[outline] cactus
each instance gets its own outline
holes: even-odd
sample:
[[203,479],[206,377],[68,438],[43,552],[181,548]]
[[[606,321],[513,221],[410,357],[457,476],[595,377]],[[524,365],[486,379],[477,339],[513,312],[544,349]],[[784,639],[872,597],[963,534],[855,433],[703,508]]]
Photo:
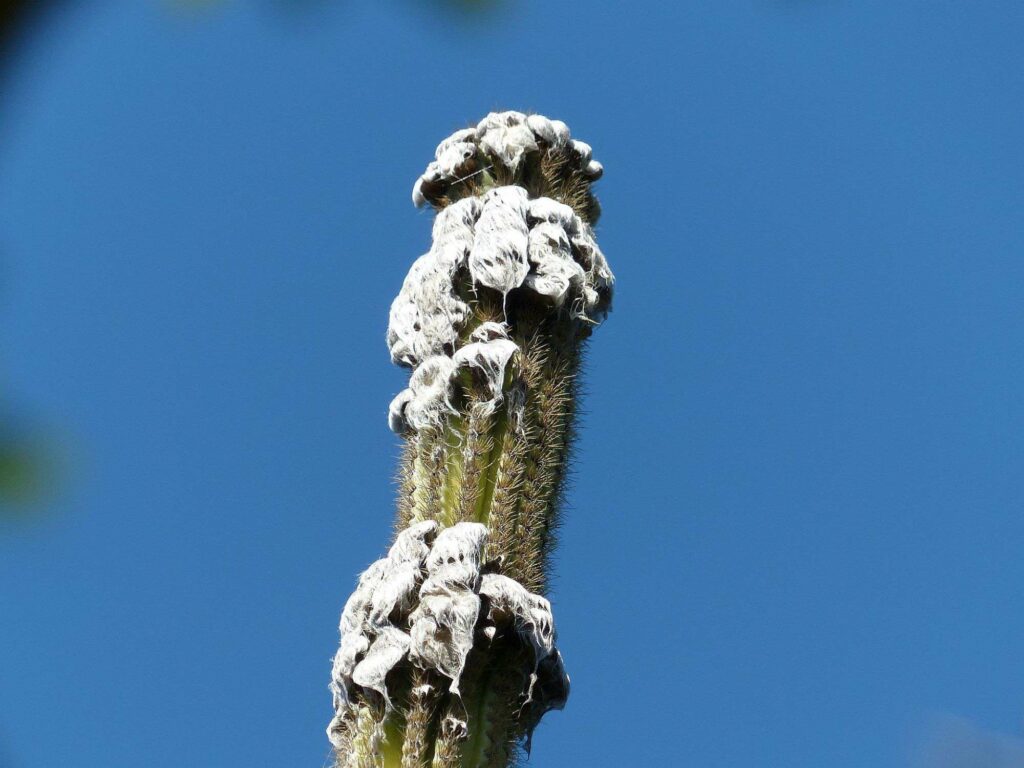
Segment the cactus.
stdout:
[[389,426],[404,439],[395,541],[387,554],[364,571],[340,618],[342,640],[331,670],[335,715],[327,730],[340,768],[499,768],[515,763],[544,712],[564,706],[570,686],[556,642],[551,607],[544,595],[570,447],[582,345],[610,309],[613,277],[592,233],[600,209],[590,187],[603,173],[586,143],[572,140],[566,124],[537,115],[494,113],[443,141],[413,191],[414,204],[436,208],[432,248],[415,261],[391,309],[387,340],[393,362],[411,368],[409,386],[390,403]]

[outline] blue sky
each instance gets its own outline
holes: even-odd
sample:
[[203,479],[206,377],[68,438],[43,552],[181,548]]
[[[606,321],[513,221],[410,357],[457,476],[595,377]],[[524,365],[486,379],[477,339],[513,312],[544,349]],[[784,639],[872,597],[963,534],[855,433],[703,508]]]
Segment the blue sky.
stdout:
[[0,130],[1,385],[8,405],[59,432],[70,466],[45,516],[0,527],[0,764],[5,768],[320,766],[327,760],[328,677],[339,611],[358,571],[383,552],[392,521],[397,440],[386,430],[386,405],[405,382],[384,347],[387,308],[412,260],[429,246],[429,216],[410,206],[409,188],[442,136],[496,108],[528,109],[564,119],[605,165],[599,238],[619,278],[615,311],[590,345],[584,417],[552,597],[573,690],[567,709],[544,719],[530,765],[845,768],[938,766],[927,734],[946,721],[1015,739],[1024,733],[1024,227],[1024,15],[1018,1],[753,0],[706,3],[511,2],[469,17],[442,3],[350,0],[295,4],[235,0],[198,12],[128,0],[72,3],[34,36],[5,83]]

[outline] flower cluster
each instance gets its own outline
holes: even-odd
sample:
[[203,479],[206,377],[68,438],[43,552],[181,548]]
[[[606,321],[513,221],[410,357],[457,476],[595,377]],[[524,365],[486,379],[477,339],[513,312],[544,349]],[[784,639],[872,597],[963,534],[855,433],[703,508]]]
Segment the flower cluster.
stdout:
[[415,261],[391,307],[387,339],[393,362],[414,368],[409,387],[393,399],[389,417],[391,428],[399,433],[438,423],[444,413],[454,411],[450,397],[462,370],[473,368],[483,372],[495,403],[500,397],[506,366],[514,358],[515,346],[507,332],[494,323],[469,331],[469,344],[460,348],[472,323],[471,301],[487,291],[500,298],[507,318],[509,302],[537,307],[546,312],[564,316],[567,324],[579,326],[581,333],[604,318],[610,306],[614,277],[590,227],[568,206],[546,197],[530,199],[527,190],[518,186],[494,186],[481,197],[463,198],[439,212],[433,226],[433,248]]
[[587,183],[598,180],[603,174],[603,166],[592,158],[592,149],[587,143],[572,139],[567,125],[563,121],[549,119],[541,115],[508,111],[489,114],[474,127],[459,130],[440,143],[435,152],[435,157],[414,185],[412,199],[416,206],[428,203],[440,208],[452,198],[472,193],[482,178],[497,178],[502,183],[528,182],[536,173],[535,163],[542,158],[557,160],[557,172],[564,175],[574,174]]
[[387,556],[373,563],[361,576],[355,591],[345,605],[340,624],[342,640],[333,664],[331,689],[334,696],[335,716],[327,731],[335,745],[343,743],[356,692],[366,699],[381,701],[389,709],[392,705],[388,684],[389,673],[404,663],[438,673],[449,680],[448,692],[460,697],[459,684],[472,648],[491,646],[499,637],[512,640],[526,651],[526,668],[522,670],[527,684],[522,693],[524,728],[530,731],[546,710],[563,707],[570,685],[555,643],[550,603],[481,561],[488,530],[482,524],[462,522],[441,531],[435,521],[414,524],[398,535]]

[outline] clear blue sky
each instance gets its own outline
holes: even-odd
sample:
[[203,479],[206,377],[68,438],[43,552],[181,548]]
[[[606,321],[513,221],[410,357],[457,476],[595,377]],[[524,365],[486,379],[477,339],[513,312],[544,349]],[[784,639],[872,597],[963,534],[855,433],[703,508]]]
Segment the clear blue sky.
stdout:
[[412,208],[408,191],[442,136],[496,107],[533,110],[564,119],[606,165],[600,240],[619,278],[615,311],[590,346],[585,411],[552,599],[574,690],[566,711],[548,716],[536,735],[532,766],[693,766],[697,768],[893,768],[917,765],[918,742],[934,717],[1012,736],[1024,730],[1024,15],[1019,0],[763,0],[657,3],[522,1],[468,19],[445,4],[412,1],[232,2],[194,13],[128,0],[68,4],[15,63],[0,108],[0,342],[4,399],[58,429],[75,461],[48,515],[0,528],[0,764],[5,768],[237,768],[323,765],[338,614],[357,573],[384,550],[392,521],[397,440],[386,430],[386,405],[405,380],[384,347],[387,308],[412,260],[429,246],[429,216]]

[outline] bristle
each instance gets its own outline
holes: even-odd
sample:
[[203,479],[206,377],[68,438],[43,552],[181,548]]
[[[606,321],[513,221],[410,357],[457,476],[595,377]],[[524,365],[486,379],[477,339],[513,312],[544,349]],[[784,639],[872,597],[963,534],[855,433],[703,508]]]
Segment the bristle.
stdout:
[[416,454],[413,465],[413,486],[410,522],[435,519],[437,511],[440,507],[441,489],[444,478],[443,471],[445,463],[445,442],[440,429],[430,429],[416,435],[410,439],[410,444],[414,446]]
[[402,761],[401,768],[426,768],[430,762],[430,754],[433,743],[432,732],[435,721],[435,716],[439,706],[439,695],[437,687],[431,684],[428,671],[415,669],[412,676],[410,698],[405,717],[406,723],[402,753]]

